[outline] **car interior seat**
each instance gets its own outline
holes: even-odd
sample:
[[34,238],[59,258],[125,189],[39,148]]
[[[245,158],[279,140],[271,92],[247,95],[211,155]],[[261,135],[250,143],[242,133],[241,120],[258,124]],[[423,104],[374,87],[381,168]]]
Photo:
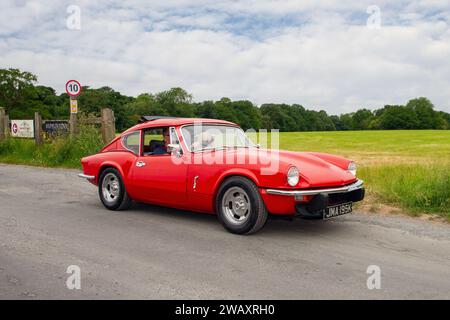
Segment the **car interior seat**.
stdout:
[[156,140],[151,140],[149,143],[149,154],[153,154],[154,150],[159,147],[163,148],[165,145],[164,141]]

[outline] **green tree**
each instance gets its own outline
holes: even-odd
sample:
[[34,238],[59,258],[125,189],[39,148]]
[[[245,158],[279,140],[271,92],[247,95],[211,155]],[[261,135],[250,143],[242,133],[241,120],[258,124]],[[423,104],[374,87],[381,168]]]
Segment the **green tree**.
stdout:
[[323,131],[334,131],[336,130],[335,126],[333,122],[328,115],[325,110],[320,110],[317,115],[318,115],[319,123],[318,130]]
[[263,117],[267,117],[265,121],[268,124],[267,129],[278,129],[281,131],[290,131],[289,129],[295,124],[295,120],[289,116],[284,107],[282,107],[286,105],[272,104],[264,104],[260,107],[260,111]]
[[305,115],[306,111],[304,107],[300,105],[296,104],[295,104],[291,106],[287,106],[287,117],[288,115],[291,119],[292,117],[292,123],[290,120],[288,121],[290,126],[289,131],[305,131],[307,126],[306,124]]
[[352,116],[352,129],[355,130],[367,130],[372,119],[373,119],[373,112],[367,109],[359,109],[359,110],[355,112]]
[[341,128],[341,130],[353,130],[353,126],[352,113],[348,113],[346,114],[342,114],[339,116]]
[[34,88],[33,84],[37,81],[37,77],[32,73],[24,71],[24,72],[17,69],[9,68],[11,69],[0,69],[0,106],[5,107],[6,111],[11,115],[19,114],[21,115],[27,112],[24,107],[24,103],[32,99]]
[[253,129],[257,130],[261,128],[261,116],[259,108],[258,108],[249,101],[245,100],[240,101],[236,101],[228,103],[232,109],[234,114],[239,116],[237,118],[237,123],[245,130],[252,128]]
[[195,113],[197,117],[204,118],[220,119],[229,121],[234,122],[238,122],[238,116],[234,113],[232,108],[230,106],[231,100],[227,98],[223,98],[220,100],[215,102],[211,101],[205,101],[201,103],[196,104],[196,108]]
[[345,130],[342,122],[338,115],[331,115],[330,118],[334,125],[336,130],[339,131]]
[[442,119],[439,114],[434,111],[434,105],[428,99],[424,97],[413,99],[407,103],[406,107],[416,114],[417,120],[417,124],[416,129],[438,129],[442,124]]
[[137,98],[125,105],[125,109],[128,114],[128,120],[134,124],[138,122],[141,116],[148,115],[156,115],[169,116],[168,112],[162,107],[160,103],[157,102],[153,94],[143,93],[145,94],[140,94]]
[[450,114],[442,111],[438,111],[439,115],[442,120],[442,125],[440,129],[450,129]]
[[411,109],[407,107],[399,105],[389,105],[384,107],[384,109],[379,118],[380,124],[380,128],[389,130],[390,129],[412,129],[416,128],[418,124],[418,120],[416,114],[413,112],[411,112]]
[[[93,113],[99,115],[102,108],[110,108],[114,111],[116,122],[116,130],[121,131],[134,123],[130,119],[131,115],[124,107],[135,99],[131,97],[125,96],[118,92],[107,86],[96,89],[92,89],[86,86],[78,97],[79,107],[81,111],[88,113]],[[66,105],[69,106],[69,98],[67,94],[63,94],[66,100]]]
[[194,117],[194,107],[192,103],[192,96],[183,89],[181,88],[172,88],[172,89],[155,94],[155,99],[158,104],[171,116],[184,117]]
[[[206,101],[194,103],[191,94],[179,87],[153,94],[147,93],[141,94],[135,98],[124,95],[107,86],[95,89],[85,86],[78,98],[80,111],[99,115],[101,109],[107,107],[112,108],[115,114],[117,131],[121,131],[135,124],[142,115],[160,115],[184,117],[196,117],[222,119],[237,123],[245,129],[254,128],[278,129],[282,131],[353,130],[382,129],[450,129],[450,114],[442,111],[435,111],[434,106],[428,98],[421,97],[410,100],[406,105],[388,105],[376,110],[360,109],[352,113],[330,116],[324,110],[318,111],[308,110],[299,104],[264,104],[259,108],[248,100],[233,101],[228,98],[223,98],[217,101]],[[57,95],[54,89],[46,86],[36,85],[37,77],[31,73],[15,69],[0,69],[0,107],[5,107],[11,118],[20,119],[32,118],[34,112],[38,111],[45,119],[67,118],[69,114],[69,96],[65,93]]]

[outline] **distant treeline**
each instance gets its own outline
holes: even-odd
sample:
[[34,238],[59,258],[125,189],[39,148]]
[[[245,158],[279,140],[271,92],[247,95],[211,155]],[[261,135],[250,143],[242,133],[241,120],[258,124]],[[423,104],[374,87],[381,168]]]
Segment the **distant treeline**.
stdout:
[[[101,108],[109,107],[114,110],[116,118],[116,129],[121,131],[137,123],[141,115],[160,115],[188,117],[214,118],[228,120],[239,124],[245,129],[278,129],[282,131],[319,131],[397,129],[450,129],[450,114],[440,111],[435,111],[432,103],[426,98],[422,97],[410,100],[406,105],[387,105],[380,109],[373,111],[366,109],[360,109],[355,112],[338,115],[328,115],[326,111],[320,111],[308,110],[298,104],[289,105],[285,104],[264,104],[259,107],[247,100],[233,101],[228,98],[223,98],[217,101],[193,102],[192,96],[181,88],[175,88],[154,94],[145,93],[135,97],[126,96],[108,87],[93,89],[84,86],[82,92],[78,98],[80,110],[87,113],[99,113]],[[21,71],[17,69],[0,69],[0,107],[5,107],[11,119],[23,119],[32,118],[35,111],[39,111],[44,119],[62,119],[69,117],[69,96],[65,93],[57,95],[53,88],[44,86],[36,85],[37,77],[31,73]]]

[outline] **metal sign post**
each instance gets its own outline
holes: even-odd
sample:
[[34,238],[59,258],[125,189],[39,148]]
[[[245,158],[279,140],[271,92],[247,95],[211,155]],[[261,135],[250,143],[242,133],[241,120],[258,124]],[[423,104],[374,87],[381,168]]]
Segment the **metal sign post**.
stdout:
[[73,139],[76,133],[77,123],[78,103],[76,98],[81,92],[81,88],[82,90],[81,84],[76,80],[69,80],[66,84],[66,91],[67,93],[70,97],[70,135]]
[[[70,128],[70,137],[72,138],[74,137],[76,133],[77,121],[77,114],[78,110],[77,105],[77,100],[71,97],[70,100],[70,118],[69,122]],[[73,106],[74,105],[77,107],[73,108]]]

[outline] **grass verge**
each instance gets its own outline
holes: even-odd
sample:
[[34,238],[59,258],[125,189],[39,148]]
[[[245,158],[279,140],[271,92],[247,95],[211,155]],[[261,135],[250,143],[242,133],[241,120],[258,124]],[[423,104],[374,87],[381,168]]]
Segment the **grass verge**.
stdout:
[[102,148],[103,144],[101,137],[96,128],[91,126],[84,126],[80,128],[80,132],[76,137],[72,139],[68,137],[61,137],[46,143],[40,146],[36,146],[33,140],[10,138],[0,142],[0,162],[7,163],[52,167],[77,168],[81,168],[80,159],[85,156],[96,153]]
[[443,164],[431,163],[423,164],[403,164],[383,165],[364,167],[359,171],[359,175],[365,182],[368,189],[368,193],[376,196],[376,199],[380,199],[385,203],[406,209],[408,213],[415,215],[422,213],[432,213],[440,215],[450,220],[450,163]]

